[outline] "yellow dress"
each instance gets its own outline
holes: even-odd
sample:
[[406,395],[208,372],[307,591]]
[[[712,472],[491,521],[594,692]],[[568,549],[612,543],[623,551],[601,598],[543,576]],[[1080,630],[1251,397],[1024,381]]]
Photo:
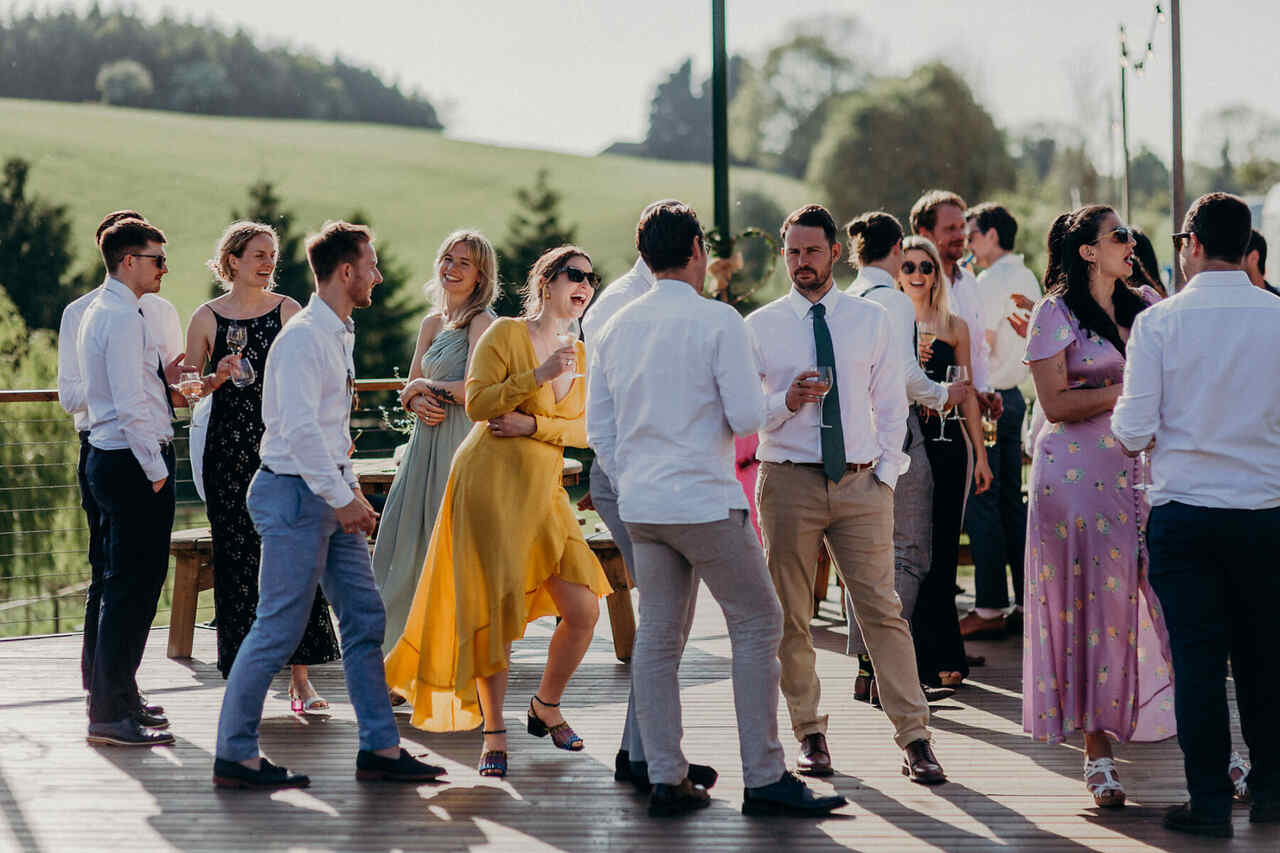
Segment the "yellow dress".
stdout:
[[[539,387],[533,378],[538,362],[525,322],[504,317],[494,322],[477,343],[466,382],[466,413],[476,424],[456,452],[404,633],[385,660],[387,684],[411,702],[413,726],[431,731],[469,730],[483,723],[473,679],[497,674],[507,667],[506,646],[523,636],[527,623],[558,612],[545,586],[551,575],[588,587],[598,598],[612,591],[600,564],[587,545],[562,482],[563,446],[585,447],[585,378],[574,379],[568,393],[557,404],[551,382]],[[534,436],[499,438],[488,432],[487,419],[515,410],[536,417]],[[585,350],[579,341],[577,364],[585,369]]]

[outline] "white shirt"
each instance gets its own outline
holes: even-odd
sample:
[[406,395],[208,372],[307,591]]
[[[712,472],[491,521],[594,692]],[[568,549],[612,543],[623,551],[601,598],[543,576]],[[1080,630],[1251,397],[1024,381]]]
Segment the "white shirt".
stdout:
[[659,280],[653,290],[622,308],[601,330],[589,373],[602,378],[593,384],[587,412],[588,439],[619,495],[619,516],[628,523],[695,524],[727,519],[731,510],[749,508],[736,474],[733,436],[757,432],[764,423],[764,401],[746,329],[740,316],[728,304],[704,298],[682,281]]
[[638,258],[631,269],[606,287],[583,317],[581,322],[586,348],[589,353],[595,350],[599,335],[608,321],[623,307],[651,290],[656,283],[656,279],[642,258]]
[[[58,340],[58,381],[59,401],[64,409],[73,416],[75,429],[80,432],[88,429],[88,411],[84,380],[80,371],[77,345],[82,318],[89,305],[105,286],[101,285],[73,301],[65,308],[61,318]],[[180,319],[176,308],[167,300],[155,294],[147,293],[137,301],[143,312],[146,327],[156,341],[166,366],[185,350]]]
[[1174,501],[1205,507],[1259,510],[1280,507],[1280,350],[1273,345],[1280,333],[1280,300],[1253,286],[1242,271],[1215,271],[1198,273],[1175,295],[1144,309],[1136,318],[1127,345],[1123,395],[1118,399],[1111,418],[1111,432],[1130,450],[1142,449],[1155,436],[1148,496],[1152,506]]
[[101,450],[130,449],[148,478],[153,482],[169,476],[161,451],[161,445],[171,442],[173,435],[167,385],[160,375],[161,355],[157,338],[151,333],[140,312],[138,299],[127,286],[109,276],[104,286],[96,291],[79,321],[78,340],[75,347],[86,406],[86,423],[90,445]]
[[1015,307],[1010,295],[1019,294],[1036,303],[1042,296],[1037,278],[1026,266],[1022,256],[1009,253],[1004,255],[978,276],[976,283],[983,310],[983,319],[986,329],[995,333],[995,345],[990,347],[987,375],[993,389],[1010,389],[1022,383],[1029,374],[1029,368],[1023,361],[1026,342],[1010,325],[1007,318]]
[[310,490],[336,510],[352,502],[357,481],[348,454],[351,444],[349,421],[354,383],[354,322],[340,319],[325,301],[313,293],[308,304],[287,323],[275,339],[269,351],[265,367],[262,410],[265,429],[259,450],[263,466],[279,475],[300,475]]
[[888,311],[894,336],[893,346],[901,352],[908,400],[939,411],[946,407],[947,387],[930,379],[920,365],[916,344],[914,308],[909,297],[897,288],[892,275],[883,269],[868,266],[860,269],[858,277],[846,292],[878,303]]
[[989,349],[985,337],[986,324],[981,300],[978,294],[976,278],[965,268],[957,264],[956,268],[958,275],[954,281],[950,282],[950,296],[951,312],[966,322],[970,336],[970,357],[971,377],[974,387],[980,391],[986,392],[992,390],[988,373],[988,361]]
[[[906,430],[907,405],[903,365],[887,310],[876,303],[841,292],[833,285],[821,299],[832,341],[847,463],[875,463],[875,476],[892,488],[910,460],[901,450]],[[773,462],[822,463],[819,405],[806,404],[793,413],[785,403],[786,392],[797,374],[817,364],[811,302],[793,288],[787,294],[753,312],[746,320],[766,397],[766,422],[760,436],[757,459]]]

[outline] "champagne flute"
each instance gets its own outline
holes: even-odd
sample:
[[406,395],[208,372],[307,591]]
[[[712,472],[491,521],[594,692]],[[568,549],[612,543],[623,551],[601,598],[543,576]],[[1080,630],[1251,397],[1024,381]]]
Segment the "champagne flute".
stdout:
[[1138,469],[1133,486],[1134,490],[1145,492],[1149,490],[1150,486],[1149,477],[1149,460],[1147,450],[1140,451],[1138,459]]
[[834,370],[832,366],[817,366],[809,369],[818,375],[810,379],[813,384],[817,385],[820,396],[819,404],[819,428],[831,428],[831,425],[826,424],[823,418],[825,399],[834,382]]
[[248,342],[248,330],[246,326],[235,323],[231,323],[228,328],[226,338],[228,348],[232,354],[239,356],[240,367],[233,373],[232,382],[236,387],[243,388],[253,383],[256,378],[256,373],[251,362],[242,354]]
[[[580,327],[578,321],[573,318],[561,322],[556,333],[556,338],[562,347],[572,346],[579,339],[580,333]],[[584,378],[586,375],[577,369],[577,362],[575,357],[574,366],[574,371],[571,375],[572,378]]]
[[178,391],[186,400],[189,407],[193,407],[200,397],[204,386],[199,373],[194,371],[185,371],[180,374],[178,386]]

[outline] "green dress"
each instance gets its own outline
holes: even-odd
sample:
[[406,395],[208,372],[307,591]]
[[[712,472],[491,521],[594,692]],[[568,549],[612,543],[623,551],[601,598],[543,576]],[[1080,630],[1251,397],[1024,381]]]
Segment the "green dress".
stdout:
[[[384,655],[390,651],[403,632],[447,482],[454,453],[470,431],[472,424],[461,405],[445,405],[446,418],[435,427],[416,421],[410,441],[393,481],[382,513],[372,561],[375,579],[386,610],[386,627],[383,646]],[[464,380],[468,353],[468,328],[441,329],[423,355],[421,366],[424,378],[441,381]]]

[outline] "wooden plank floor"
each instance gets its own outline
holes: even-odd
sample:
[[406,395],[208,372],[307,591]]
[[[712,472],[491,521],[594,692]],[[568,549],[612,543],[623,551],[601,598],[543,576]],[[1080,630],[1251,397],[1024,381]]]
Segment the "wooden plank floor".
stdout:
[[[655,822],[644,815],[645,800],[612,780],[612,766],[625,708],[629,670],[613,658],[606,619],[564,700],[565,712],[588,746],[582,755],[559,752],[523,732],[523,706],[536,685],[551,628],[548,620],[534,625],[516,647],[507,710],[513,772],[506,783],[483,780],[473,771],[479,750],[478,733],[431,735],[412,729],[400,715],[402,736],[413,751],[427,750],[449,769],[449,784],[416,787],[355,782],[356,728],[338,664],[314,668],[313,683],[335,706],[328,717],[297,718],[289,713],[282,676],[269,697],[262,731],[264,749],[270,757],[313,776],[311,789],[273,794],[213,791],[209,778],[223,682],[214,667],[214,632],[197,629],[194,660],[182,663],[165,659],[165,633],[153,632],[138,682],[168,709],[178,745],[150,750],[90,747],[84,742],[85,720],[78,671],[78,635],[0,642],[0,850],[29,852],[109,850],[611,850],[615,849],[856,850],[1280,850],[1280,827],[1251,826],[1244,808],[1235,809],[1235,840],[1208,843],[1165,832],[1158,823],[1163,808],[1185,798],[1181,760],[1175,741],[1117,748],[1131,806],[1113,814],[1094,809],[1080,779],[1080,746],[1036,744],[1021,732],[1018,640],[970,644],[989,659],[960,694],[934,710],[935,748],[953,781],[935,790],[912,785],[899,774],[899,757],[883,714],[849,699],[854,671],[842,653],[846,631],[831,603],[814,625],[837,776],[814,787],[844,793],[853,805],[825,821],[745,818],[740,812],[742,782],[732,708],[728,642],[720,613],[705,591],[682,671],[686,752],[695,760],[715,765],[721,774],[710,809],[682,819]],[[796,750],[780,702],[780,727],[792,762]]]

